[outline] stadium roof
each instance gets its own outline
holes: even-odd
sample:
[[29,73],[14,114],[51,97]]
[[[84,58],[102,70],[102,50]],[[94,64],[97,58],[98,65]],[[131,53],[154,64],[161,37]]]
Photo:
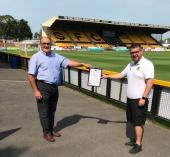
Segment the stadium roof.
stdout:
[[170,26],[155,25],[147,24],[134,23],[122,22],[111,21],[94,19],[84,18],[75,17],[63,16],[57,16],[50,19],[43,23],[42,22],[42,27],[48,27],[61,29],[65,28],[66,29],[72,28],[81,29],[81,30],[86,28],[87,29],[91,28],[92,29],[97,30],[95,29],[104,30],[108,30],[115,31],[113,30],[120,31],[127,31],[125,30],[132,31],[144,31],[152,33],[161,34],[162,34],[170,30]]

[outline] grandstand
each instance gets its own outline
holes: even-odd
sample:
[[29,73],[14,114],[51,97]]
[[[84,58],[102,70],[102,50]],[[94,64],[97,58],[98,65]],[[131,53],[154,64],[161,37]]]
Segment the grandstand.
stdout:
[[161,40],[163,34],[170,30],[170,27],[166,26],[155,25],[143,24],[120,22],[102,20],[83,18],[63,16],[58,16],[50,19],[43,23],[42,24],[42,36],[50,36],[55,46],[64,48],[73,47],[87,48],[92,47],[106,48],[106,49],[118,46],[129,47],[135,43],[141,44],[145,48],[161,48],[161,41],[159,41],[152,35],[156,34],[160,35]]

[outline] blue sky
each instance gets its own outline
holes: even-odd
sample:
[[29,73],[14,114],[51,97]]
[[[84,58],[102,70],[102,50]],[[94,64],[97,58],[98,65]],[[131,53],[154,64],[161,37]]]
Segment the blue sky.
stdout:
[[[19,19],[23,18],[28,21],[28,23],[32,30],[32,32],[39,32],[41,27],[41,23],[45,21],[54,16],[62,15],[65,16],[71,16],[89,18],[93,18],[100,19],[117,21],[124,22],[128,22],[148,24],[152,24],[170,26],[170,22],[169,18],[170,12],[170,0],[50,0],[46,1],[40,0],[0,0],[0,15],[4,15],[8,14],[13,16],[14,18]],[[170,37],[170,32],[169,32],[163,36],[166,37]]]

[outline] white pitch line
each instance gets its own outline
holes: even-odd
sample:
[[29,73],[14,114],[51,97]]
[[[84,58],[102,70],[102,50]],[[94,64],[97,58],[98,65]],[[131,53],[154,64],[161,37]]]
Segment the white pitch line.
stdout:
[[0,80],[0,82],[11,82],[22,83],[24,82],[25,83],[29,81],[23,81],[11,80]]

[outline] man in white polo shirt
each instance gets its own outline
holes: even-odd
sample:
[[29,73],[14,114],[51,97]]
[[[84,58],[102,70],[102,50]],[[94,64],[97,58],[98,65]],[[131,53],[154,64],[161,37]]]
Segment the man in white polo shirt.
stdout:
[[154,67],[151,61],[143,57],[143,49],[140,45],[136,44],[133,44],[130,49],[130,53],[132,60],[126,67],[122,72],[114,75],[103,75],[103,78],[119,79],[125,77],[127,77],[128,84],[127,87],[127,108],[126,113],[127,117],[127,121],[131,123],[133,126],[135,134],[135,141],[133,145],[132,144],[133,148],[128,151],[133,154],[135,154],[141,151],[142,149],[142,139],[144,131],[144,126],[146,119],[147,112],[148,106],[148,98],[150,94],[151,89],[153,85],[154,71]]

